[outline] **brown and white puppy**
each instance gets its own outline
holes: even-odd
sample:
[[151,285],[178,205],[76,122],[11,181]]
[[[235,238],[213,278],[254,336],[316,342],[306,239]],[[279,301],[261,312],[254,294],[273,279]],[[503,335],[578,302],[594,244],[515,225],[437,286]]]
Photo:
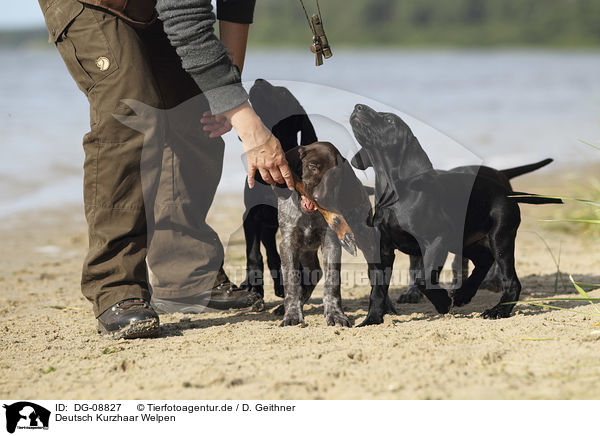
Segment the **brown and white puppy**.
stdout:
[[[263,182],[258,170],[255,175],[257,182],[252,190],[245,181],[244,202],[246,208],[243,218],[243,226],[246,245],[246,257],[247,275],[240,287],[264,296],[264,261],[261,252],[261,244],[265,249],[267,265],[272,277],[276,296],[283,297],[283,283],[281,271],[281,262],[276,243],[276,234],[278,229],[277,206],[277,199],[270,186]],[[293,94],[285,87],[275,86],[262,79],[257,79],[249,92],[250,101],[255,111],[267,127],[280,142],[284,153],[300,145],[307,145],[317,141],[315,130],[306,112]]]
[[[362,221],[365,228],[370,211],[370,204],[367,194],[348,163],[330,142],[318,142],[313,144],[294,149],[285,154],[297,180],[297,191],[292,192],[277,188],[278,200],[278,215],[281,237],[279,248],[281,258],[284,287],[284,316],[281,326],[288,326],[304,323],[303,305],[309,298],[320,279],[325,276],[323,304],[327,325],[351,326],[351,322],[343,311],[341,297],[341,250],[344,239],[339,237],[335,229],[337,221],[349,217],[349,222]],[[317,254],[320,247],[322,251],[322,259],[324,266],[324,275]],[[324,217],[328,212],[333,217],[331,227]],[[356,224],[357,235],[362,235],[361,226]],[[359,220],[359,210],[364,214]]]

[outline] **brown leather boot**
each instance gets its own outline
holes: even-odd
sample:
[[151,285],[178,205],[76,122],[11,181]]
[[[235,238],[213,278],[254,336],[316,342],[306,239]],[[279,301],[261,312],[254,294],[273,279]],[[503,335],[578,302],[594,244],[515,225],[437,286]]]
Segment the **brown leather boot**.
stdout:
[[147,301],[138,298],[123,300],[117,303],[102,313],[98,318],[98,332],[116,339],[128,339],[157,337],[160,331],[159,318],[157,314]]

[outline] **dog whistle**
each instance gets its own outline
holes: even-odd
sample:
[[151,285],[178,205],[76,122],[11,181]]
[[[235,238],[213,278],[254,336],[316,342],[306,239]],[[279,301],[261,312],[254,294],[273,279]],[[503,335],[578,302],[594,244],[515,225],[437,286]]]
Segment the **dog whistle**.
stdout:
[[328,60],[332,56],[332,52],[326,35],[324,30],[322,21],[320,15],[315,14],[311,16],[312,25],[314,32],[314,36],[318,41],[321,51],[322,55]]
[[321,46],[316,37],[313,39],[313,43],[311,47],[311,52],[315,53],[315,58],[316,66],[321,66],[323,63],[323,51]]

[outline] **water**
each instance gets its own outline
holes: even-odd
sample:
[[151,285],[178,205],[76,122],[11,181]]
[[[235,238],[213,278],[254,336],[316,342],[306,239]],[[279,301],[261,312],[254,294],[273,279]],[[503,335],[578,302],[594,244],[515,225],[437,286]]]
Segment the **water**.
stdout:
[[[598,155],[578,140],[600,141],[600,52],[523,51],[337,51],[324,67],[314,68],[312,54],[304,51],[249,51],[244,77],[250,85],[257,77],[281,81],[294,92],[314,121],[320,139],[332,140],[349,157],[356,148],[346,122],[354,105],[359,102],[372,104],[382,110],[395,110],[407,120],[438,167],[445,168],[456,165],[482,162],[499,167],[522,164],[552,156],[559,166],[598,160]],[[35,51],[0,50],[0,123],[2,158],[0,162],[0,216],[35,208],[81,202],[83,153],[80,140],[89,127],[89,110],[86,99],[76,88],[56,51],[52,49]],[[243,185],[244,169],[241,163],[241,145],[233,133],[226,135],[225,178],[221,181],[220,191],[240,191]],[[372,173],[361,174],[367,182],[372,180]]]

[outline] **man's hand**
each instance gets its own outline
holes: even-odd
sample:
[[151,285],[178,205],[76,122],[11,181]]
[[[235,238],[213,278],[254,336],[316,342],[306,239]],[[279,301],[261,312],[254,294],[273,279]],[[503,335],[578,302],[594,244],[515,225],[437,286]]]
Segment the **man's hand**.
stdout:
[[265,182],[269,184],[284,183],[292,190],[294,189],[294,180],[279,141],[264,125],[249,103],[245,103],[229,111],[224,114],[233,126],[242,141],[248,164],[248,184],[250,188],[254,188],[254,175],[257,169]]
[[248,185],[252,189],[255,183],[254,176],[257,169],[260,173],[262,178],[266,183],[271,184],[280,183],[278,184],[286,183],[289,188],[293,189],[294,183],[292,174],[286,160],[279,141],[272,133],[264,144],[249,149],[245,149],[248,165]]
[[223,115],[214,115],[209,111],[205,111],[200,121],[204,125],[203,128],[204,131],[210,132],[209,137],[213,138],[221,136],[228,132],[233,128],[229,120]]

